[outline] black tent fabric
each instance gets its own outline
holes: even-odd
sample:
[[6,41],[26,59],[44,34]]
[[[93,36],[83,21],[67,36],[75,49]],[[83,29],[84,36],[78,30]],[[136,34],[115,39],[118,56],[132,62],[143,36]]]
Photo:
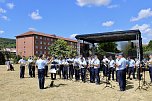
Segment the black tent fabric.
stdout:
[[76,35],[75,38],[79,40],[83,40],[87,42],[94,43],[108,42],[123,41],[136,40],[137,37],[135,36],[139,35],[141,38],[141,34],[139,30],[127,30],[125,31],[118,31],[110,32],[100,33],[86,34],[80,35]]

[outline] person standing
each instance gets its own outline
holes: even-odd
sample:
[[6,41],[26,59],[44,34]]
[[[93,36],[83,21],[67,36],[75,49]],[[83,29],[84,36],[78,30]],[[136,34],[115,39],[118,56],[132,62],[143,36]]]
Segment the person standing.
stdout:
[[103,77],[106,76],[107,76],[108,69],[108,65],[109,61],[107,57],[106,59],[106,56],[104,56],[102,61],[103,63]]
[[122,54],[119,54],[118,58],[119,60],[117,64],[118,72],[118,79],[120,90],[121,91],[125,91],[126,87],[126,60],[123,56]]
[[29,56],[28,63],[29,75],[31,78],[32,76],[32,64],[33,60],[31,56]]
[[79,60],[79,64],[81,69],[81,76],[82,82],[84,82],[85,84],[86,76],[86,66],[87,64],[84,57],[81,56]]
[[22,60],[21,58],[18,63],[20,64],[20,78],[24,78],[25,70],[26,63],[25,56],[22,56]]
[[147,61],[149,68],[150,81],[151,80],[150,82],[152,83],[152,54],[150,54],[149,57],[149,61]]
[[88,58],[88,65],[90,72],[90,83],[95,83],[95,75],[94,68],[93,64],[94,60],[93,56],[92,56]]
[[69,77],[72,81],[73,78],[74,72],[73,64],[73,60],[74,59],[70,58],[67,60],[69,64]]
[[115,66],[115,62],[112,58],[112,56],[110,56],[109,58],[110,62],[109,64],[109,68],[108,72],[109,70],[108,74],[109,72],[108,76],[108,80],[110,80],[111,76],[112,73],[112,80],[114,80],[114,76]]
[[94,57],[93,66],[94,66],[95,78],[95,82],[98,86],[100,83],[100,78],[99,74],[100,70],[99,72],[100,66],[100,61],[97,56],[96,54]]
[[74,64],[75,74],[75,79],[76,81],[80,80],[80,73],[79,75],[80,71],[79,64],[78,56],[76,56],[74,60]]
[[128,75],[127,79],[133,80],[130,78],[131,72],[133,76],[133,79],[135,79],[135,68],[134,70],[135,66],[135,61],[129,57],[128,60],[129,64],[128,65]]
[[[45,83],[45,66],[47,63],[45,62],[45,60],[42,59],[43,58],[43,55],[40,55],[38,60],[36,61],[36,65],[38,66],[38,79],[39,79],[39,87],[40,89],[44,89],[44,83]],[[50,60],[51,61],[51,60]],[[48,63],[49,63],[49,62]]]

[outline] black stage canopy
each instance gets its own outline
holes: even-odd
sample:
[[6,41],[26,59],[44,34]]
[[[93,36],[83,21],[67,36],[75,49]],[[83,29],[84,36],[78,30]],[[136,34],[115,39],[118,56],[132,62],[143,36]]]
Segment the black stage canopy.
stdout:
[[98,33],[90,34],[76,35],[76,36],[75,38],[79,40],[81,40],[92,43],[96,43],[107,42],[122,41],[137,40],[137,36],[139,35],[139,40],[141,37],[141,32],[138,30],[127,30],[125,31],[116,31],[112,32]]

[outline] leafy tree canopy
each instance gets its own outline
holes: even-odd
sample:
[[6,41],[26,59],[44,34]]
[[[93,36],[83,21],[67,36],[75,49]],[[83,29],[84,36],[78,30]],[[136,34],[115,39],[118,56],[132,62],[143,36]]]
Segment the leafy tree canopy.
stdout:
[[68,44],[66,41],[59,39],[57,40],[49,47],[50,53],[52,56],[62,57],[66,57],[75,56],[76,54],[76,50],[74,49],[70,46]]

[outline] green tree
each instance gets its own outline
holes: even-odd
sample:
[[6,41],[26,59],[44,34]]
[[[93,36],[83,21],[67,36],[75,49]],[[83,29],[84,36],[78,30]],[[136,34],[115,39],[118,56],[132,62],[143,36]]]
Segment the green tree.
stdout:
[[104,42],[106,43],[101,43],[97,44],[96,52],[99,54],[104,55],[107,53],[105,52],[119,52],[119,50],[117,48],[117,44],[114,42]]
[[76,50],[72,48],[72,47],[68,45],[66,41],[59,39],[55,41],[49,48],[49,50],[51,55],[59,57],[59,56],[64,57],[68,57],[77,55],[76,54]]

